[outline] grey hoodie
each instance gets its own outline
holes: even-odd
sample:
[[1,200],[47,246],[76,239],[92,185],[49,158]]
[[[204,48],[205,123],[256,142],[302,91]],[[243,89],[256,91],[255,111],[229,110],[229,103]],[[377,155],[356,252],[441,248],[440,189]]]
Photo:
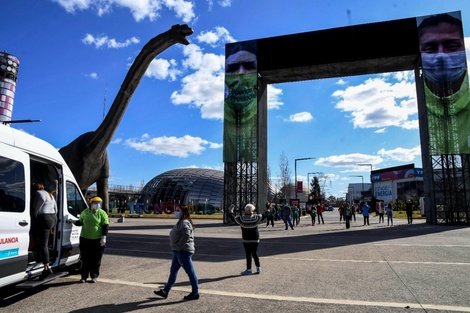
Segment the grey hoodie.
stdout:
[[177,222],[170,232],[169,236],[170,240],[170,246],[173,251],[179,251],[183,250],[194,254],[195,249],[194,238],[194,232],[191,224],[186,218]]

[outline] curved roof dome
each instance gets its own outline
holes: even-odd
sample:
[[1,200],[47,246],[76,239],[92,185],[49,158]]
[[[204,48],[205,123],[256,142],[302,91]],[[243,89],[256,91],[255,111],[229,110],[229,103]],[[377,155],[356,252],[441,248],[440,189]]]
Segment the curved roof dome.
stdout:
[[211,205],[217,208],[222,208],[224,185],[224,172],[210,169],[192,168],[182,168],[168,171],[156,176],[147,183],[142,190],[141,198],[143,199],[143,202],[154,203],[165,203],[168,201],[184,204],[203,205]]

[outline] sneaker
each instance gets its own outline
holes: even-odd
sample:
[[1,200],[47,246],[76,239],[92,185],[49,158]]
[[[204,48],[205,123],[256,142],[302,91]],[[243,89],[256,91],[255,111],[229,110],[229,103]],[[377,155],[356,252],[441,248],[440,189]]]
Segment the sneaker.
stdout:
[[97,278],[91,278],[93,279],[89,282],[93,283],[96,283],[97,282]]
[[252,274],[252,270],[251,269],[247,269],[243,271],[242,270],[241,275],[251,275]]
[[86,283],[86,279],[82,279],[84,278],[80,279],[80,283]]
[[161,289],[157,290],[155,290],[154,293],[155,294],[165,299],[167,298],[168,294],[166,293]]
[[190,294],[186,296],[185,295],[183,299],[187,301],[194,300],[198,300],[199,298],[199,294],[195,294],[191,293]]
[[257,273],[260,274],[261,272],[261,267],[257,267]]

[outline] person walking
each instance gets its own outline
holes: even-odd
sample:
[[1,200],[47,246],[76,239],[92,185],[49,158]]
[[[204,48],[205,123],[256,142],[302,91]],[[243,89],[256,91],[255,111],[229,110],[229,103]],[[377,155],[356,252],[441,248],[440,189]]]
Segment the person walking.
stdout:
[[413,220],[412,216],[413,210],[412,206],[413,206],[412,200],[408,198],[406,201],[405,206],[406,204],[406,211],[408,224],[412,224]]
[[182,267],[188,276],[191,284],[191,292],[182,299],[187,301],[199,299],[198,280],[193,264],[192,258],[195,251],[194,232],[194,225],[190,216],[190,212],[188,206],[177,206],[173,214],[177,218],[177,222],[171,230],[169,235],[170,247],[173,252],[173,255],[168,280],[163,289],[155,290],[154,293],[159,296],[165,299],[167,298],[173,286],[176,281],[179,269]]
[[340,217],[340,224],[342,220],[344,215],[345,204],[343,203],[338,209],[338,210]]
[[246,258],[246,269],[240,273],[243,275],[249,275],[253,274],[252,267],[252,258],[256,267],[256,273],[259,274],[261,273],[261,269],[259,257],[257,251],[260,239],[258,227],[258,224],[263,221],[263,216],[260,214],[254,214],[255,208],[254,204],[247,204],[245,207],[245,211],[244,215],[238,215],[235,219],[236,223],[240,225],[242,233],[242,237]]
[[390,201],[387,206],[386,210],[387,216],[387,226],[393,226],[393,206],[392,201]]
[[266,227],[269,226],[270,222],[271,222],[273,228],[274,226],[274,218],[276,213],[275,212],[274,208],[273,208],[271,203],[267,203],[266,205],[267,209],[267,213],[266,211],[267,217],[267,222]]
[[350,228],[351,214],[351,208],[348,203],[345,202],[343,205],[343,214],[346,226],[346,229],[348,229]]
[[90,207],[81,212],[79,216],[79,220],[74,220],[70,219],[66,221],[77,226],[82,226],[79,241],[80,256],[82,261],[81,276],[80,282],[85,283],[90,276],[91,280],[90,283],[96,283],[100,272],[101,261],[105,250],[106,242],[106,238],[109,228],[109,221],[107,213],[101,208],[102,200],[100,197],[94,197],[90,199]]
[[288,230],[288,225],[292,230],[294,229],[293,226],[291,219],[292,211],[291,207],[290,207],[286,204],[284,204],[282,210],[283,218],[285,225],[285,230]]
[[369,225],[369,216],[370,208],[366,201],[364,202],[362,206],[362,212],[364,220],[364,226],[365,226],[367,222],[368,227]]
[[34,226],[34,230],[39,248],[39,253],[43,266],[43,271],[41,275],[42,279],[52,274],[52,270],[49,265],[49,239],[51,230],[57,222],[57,205],[53,195],[45,190],[43,183],[35,183],[32,188],[36,190],[33,204]]
[[292,222],[293,225],[298,226],[300,222],[300,213],[299,209],[295,204],[292,209],[292,215],[293,219]]
[[352,218],[354,221],[355,223],[356,221],[356,205],[354,202],[351,206],[351,214]]
[[316,209],[314,205],[312,205],[310,211],[310,213],[309,213],[311,217],[312,222],[312,226],[315,226],[316,216]]
[[379,223],[384,223],[384,212],[385,214],[384,202],[382,201],[380,201],[378,205],[378,211],[379,219]]
[[316,208],[317,212],[318,220],[318,224],[320,224],[320,219],[323,225],[324,223],[323,214],[324,208],[322,204],[320,203],[319,203]]

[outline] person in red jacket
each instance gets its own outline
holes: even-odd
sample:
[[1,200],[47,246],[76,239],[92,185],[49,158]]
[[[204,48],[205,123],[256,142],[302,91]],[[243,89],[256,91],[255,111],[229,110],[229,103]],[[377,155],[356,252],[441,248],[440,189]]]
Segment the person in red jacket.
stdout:
[[342,220],[344,215],[344,205],[342,204],[338,209],[340,217],[340,224]]
[[323,225],[324,223],[323,214],[324,208],[322,204],[321,203],[317,205],[317,212],[318,220],[318,224],[320,224],[320,219]]

